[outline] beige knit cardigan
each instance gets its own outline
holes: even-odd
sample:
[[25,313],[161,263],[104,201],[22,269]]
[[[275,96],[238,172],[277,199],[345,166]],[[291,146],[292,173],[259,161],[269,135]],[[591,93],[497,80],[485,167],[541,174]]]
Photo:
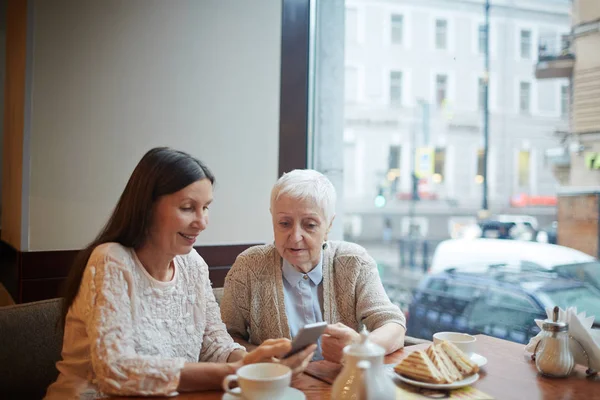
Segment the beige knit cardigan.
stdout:
[[[225,280],[224,291],[221,307],[222,318],[231,336],[243,339],[253,344],[259,344],[268,338],[291,337],[285,310],[282,277],[282,259],[274,245],[260,245],[249,248],[237,257]],[[323,251],[323,319],[329,323],[340,322],[358,331],[363,323],[370,332],[391,321],[405,327],[405,317],[398,307],[391,303],[382,285],[375,262],[361,246],[343,241],[328,241]]]

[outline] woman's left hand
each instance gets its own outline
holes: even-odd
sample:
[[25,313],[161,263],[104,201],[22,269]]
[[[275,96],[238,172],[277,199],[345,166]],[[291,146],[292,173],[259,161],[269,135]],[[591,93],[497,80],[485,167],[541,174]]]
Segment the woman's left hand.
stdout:
[[316,345],[312,345],[301,351],[287,358],[282,359],[291,349],[291,340],[284,338],[278,339],[268,339],[255,349],[246,355],[243,360],[243,365],[262,362],[271,362],[275,361],[288,366],[292,370],[292,374],[296,375],[304,371],[306,367],[311,360],[316,349]]
[[343,356],[343,350],[345,346],[352,343],[361,336],[351,328],[341,323],[329,324],[321,337],[321,346],[322,354],[325,360],[341,364]]

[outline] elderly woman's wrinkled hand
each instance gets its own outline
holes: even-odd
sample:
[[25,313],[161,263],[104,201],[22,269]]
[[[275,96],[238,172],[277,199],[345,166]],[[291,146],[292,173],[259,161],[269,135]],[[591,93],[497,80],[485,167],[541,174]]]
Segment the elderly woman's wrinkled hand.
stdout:
[[246,355],[243,360],[243,365],[262,362],[278,362],[288,366],[292,370],[292,374],[296,375],[304,371],[304,370],[312,358],[316,349],[316,345],[312,345],[301,351],[287,358],[282,359],[292,348],[290,339],[281,338],[277,339],[270,339],[266,340],[254,350]]
[[356,341],[360,336],[358,333],[351,328],[341,323],[329,324],[321,337],[321,346],[322,354],[325,360],[341,364],[343,356],[343,351],[344,347]]

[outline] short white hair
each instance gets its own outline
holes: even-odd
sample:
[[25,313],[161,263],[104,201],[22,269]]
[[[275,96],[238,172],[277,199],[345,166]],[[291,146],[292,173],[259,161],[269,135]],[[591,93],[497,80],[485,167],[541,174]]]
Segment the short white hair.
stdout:
[[284,194],[294,199],[305,200],[311,200],[316,206],[320,208],[328,224],[331,223],[335,215],[336,193],[334,186],[326,176],[316,170],[306,169],[297,169],[288,173],[284,173],[275,184],[271,192],[271,198],[270,203],[272,211],[276,201]]

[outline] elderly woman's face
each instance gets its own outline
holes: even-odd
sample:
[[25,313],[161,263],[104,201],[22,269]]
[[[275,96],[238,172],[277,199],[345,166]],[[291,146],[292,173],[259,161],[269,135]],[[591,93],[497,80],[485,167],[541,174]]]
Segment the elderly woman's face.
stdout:
[[291,264],[303,272],[310,272],[319,262],[323,243],[329,229],[329,225],[325,219],[323,211],[309,200],[305,199],[296,199],[283,194],[273,205],[272,213],[275,245],[280,255]]

